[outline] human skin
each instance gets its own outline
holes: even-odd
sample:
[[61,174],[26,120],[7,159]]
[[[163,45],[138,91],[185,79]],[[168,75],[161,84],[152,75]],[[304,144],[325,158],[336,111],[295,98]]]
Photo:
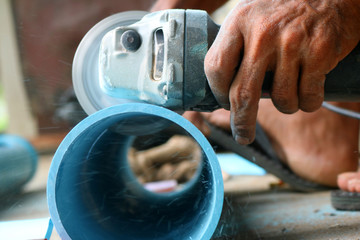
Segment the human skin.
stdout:
[[[323,108],[311,113],[300,111],[290,115],[279,112],[267,98],[260,101],[259,108],[258,121],[267,134],[275,151],[282,162],[288,166],[296,174],[305,179],[321,184],[334,187],[338,185],[341,189],[360,192],[360,173],[355,173],[358,167],[358,144],[359,122],[358,120],[335,113]],[[183,116],[192,122],[196,126],[206,135],[211,135],[210,130],[206,124],[210,123],[217,126],[227,131],[230,131],[230,112],[222,109],[210,113],[186,112]],[[332,104],[355,111],[360,111],[360,103],[330,103]],[[354,173],[341,174],[349,171]]]
[[359,192],[360,194],[360,173],[359,171],[357,172],[345,172],[338,176],[337,181],[338,186],[343,190],[351,192]]
[[205,71],[211,88],[218,102],[226,109],[231,109],[231,126],[233,135],[239,144],[250,144],[254,139],[259,100],[261,96],[261,88],[266,71],[274,72],[273,82],[270,92],[271,99],[278,110],[284,113],[294,113],[300,109],[306,112],[312,112],[319,108],[324,98],[324,87],[325,75],[329,72],[356,46],[360,39],[360,0],[278,0],[274,1],[262,0],[244,0],[239,2],[225,20],[205,59]]
[[[272,100],[277,109],[284,113],[294,113],[299,109],[309,112],[319,108],[323,99],[323,90],[325,75],[359,43],[360,4],[359,0],[332,1],[328,0],[312,1],[300,0],[276,1],[254,0],[252,1],[240,1],[224,22],[217,38],[207,55],[205,61],[205,70],[213,92],[223,107],[231,111],[219,110],[213,113],[202,113],[188,112],[183,115],[190,120],[205,134],[210,134],[206,121],[229,130],[230,120],[233,134],[239,143],[246,144],[253,141],[262,81],[266,71],[274,71],[274,78],[271,94]],[[279,113],[268,102],[260,106],[260,115],[258,119],[270,137],[277,152],[285,163],[302,177],[320,183],[333,186],[337,185],[343,190],[360,192],[360,173],[356,173],[357,165],[358,122],[323,110],[309,115],[301,111],[290,117]],[[183,4],[199,1],[159,0],[153,11],[169,8],[202,8]],[[345,104],[351,108],[359,108],[359,105]],[[345,171],[353,172],[340,174]],[[281,131],[285,127],[288,131]],[[309,130],[303,132],[304,127]]]

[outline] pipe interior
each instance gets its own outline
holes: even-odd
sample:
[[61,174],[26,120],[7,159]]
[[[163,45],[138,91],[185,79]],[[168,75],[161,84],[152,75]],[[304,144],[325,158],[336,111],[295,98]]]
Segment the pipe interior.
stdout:
[[[136,136],[153,134],[166,126],[178,124],[169,119],[150,113],[132,112],[118,114],[96,121],[77,135],[67,147],[54,156],[61,158],[57,171],[55,183],[55,194],[56,210],[62,225],[68,235],[73,239],[201,239],[207,231],[207,227],[212,220],[214,211],[222,211],[214,208],[219,204],[219,190],[218,186],[221,176],[216,176],[212,162],[217,160],[215,154],[209,150],[208,144],[198,143],[203,151],[201,164],[195,177],[181,191],[164,194],[158,194],[147,191],[136,179],[127,160],[127,154]],[[194,135],[185,128],[184,131],[190,135]],[[195,136],[195,141],[200,141]]]

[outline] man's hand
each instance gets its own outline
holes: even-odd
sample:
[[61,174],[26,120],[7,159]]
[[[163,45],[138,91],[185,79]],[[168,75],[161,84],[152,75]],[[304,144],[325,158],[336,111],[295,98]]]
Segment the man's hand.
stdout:
[[211,88],[218,101],[223,107],[231,110],[231,126],[234,137],[241,144],[247,144],[252,142],[254,138],[258,104],[265,72],[270,71],[274,72],[274,77],[270,94],[273,102],[279,111],[286,113],[293,113],[300,109],[307,112],[315,111],[320,107],[324,97],[324,87],[325,75],[333,69],[357,44],[360,38],[360,0],[242,0],[232,11],[224,22],[216,39],[205,58],[205,71]]

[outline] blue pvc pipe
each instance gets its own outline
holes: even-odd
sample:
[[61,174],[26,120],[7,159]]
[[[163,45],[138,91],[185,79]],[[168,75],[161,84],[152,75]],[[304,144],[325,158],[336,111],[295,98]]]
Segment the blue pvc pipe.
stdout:
[[[48,204],[51,218],[57,231],[62,239],[139,239],[143,240],[148,239],[210,239],[218,223],[222,209],[223,197],[223,185],[221,171],[215,154],[211,146],[198,129],[180,115],[164,108],[147,104],[131,103],[112,107],[99,111],[80,122],[65,138],[56,152],[50,169],[47,188]],[[174,122],[182,128],[197,141],[203,152],[203,161],[195,177],[181,191],[165,194],[158,194],[147,191],[137,181],[131,170],[127,160],[127,153],[135,136],[151,134]]]
[[20,191],[23,186],[32,178],[36,171],[38,158],[35,150],[29,142],[22,138],[14,135],[2,134],[0,137],[0,196],[6,196],[10,193],[14,193]]

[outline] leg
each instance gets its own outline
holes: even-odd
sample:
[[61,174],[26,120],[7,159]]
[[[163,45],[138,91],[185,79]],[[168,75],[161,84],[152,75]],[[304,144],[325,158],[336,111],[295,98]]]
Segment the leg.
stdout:
[[[344,172],[353,172],[357,170],[358,166],[358,144],[359,124],[358,120],[342,116],[325,109],[321,109],[314,113],[297,112],[297,113],[290,115],[283,114],[277,111],[270,100],[261,100],[259,108],[258,120],[268,135],[278,155],[295,173],[304,178],[318,183],[332,186],[336,186],[337,182],[337,176]],[[194,123],[205,135],[209,134],[209,130],[203,120],[204,118],[211,123],[229,131],[230,121],[230,116],[228,111],[224,110],[218,110],[212,113],[205,113],[187,112],[183,115]],[[346,175],[339,175],[339,187],[345,190],[349,181],[355,179],[359,180],[350,182],[353,190],[356,185],[360,192],[360,174],[350,173]],[[338,103],[336,105],[357,111],[360,109],[360,104],[354,103]]]
[[[336,186],[337,182],[337,176],[341,173],[351,171],[356,171],[358,167],[358,144],[359,124],[357,120],[339,115],[325,109],[321,109],[314,113],[308,113],[300,112],[290,115],[286,115],[279,112],[274,108],[270,100],[261,100],[258,120],[268,134],[274,146],[280,157],[295,173],[304,178],[318,183],[332,186]],[[355,103],[337,103],[338,106],[344,107],[349,109],[358,110],[359,106]]]

